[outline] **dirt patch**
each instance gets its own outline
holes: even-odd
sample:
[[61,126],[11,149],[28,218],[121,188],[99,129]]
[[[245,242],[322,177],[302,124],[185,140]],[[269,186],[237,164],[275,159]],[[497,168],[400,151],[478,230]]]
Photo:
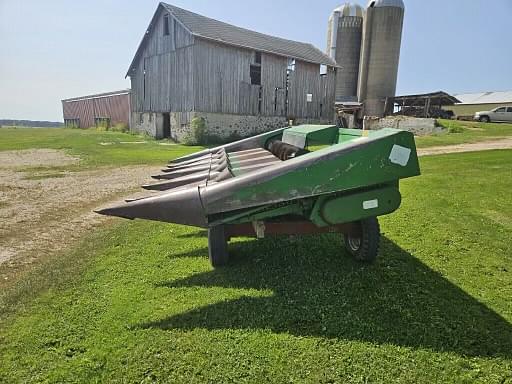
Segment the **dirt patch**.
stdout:
[[29,149],[31,150],[9,151],[0,152],[0,168],[40,167],[66,166],[76,164],[81,160],[75,157],[70,156],[61,151],[49,149]]
[[148,180],[149,175],[156,171],[155,167],[142,166],[115,168],[107,168],[78,172],[60,172],[59,177],[33,178],[18,169],[23,166],[40,165],[44,152],[44,164],[48,166],[79,161],[78,159],[70,158],[57,151],[36,151],[0,152],[0,238],[0,266],[15,269],[63,249],[89,229],[103,222],[106,218],[91,211],[107,202],[139,190],[139,186]]
[[421,149],[418,149],[418,155],[421,156],[437,155],[442,154],[456,153],[467,152],[473,152],[489,150],[506,149],[512,149],[512,138],[503,139],[473,143],[469,143],[454,145],[443,146],[439,146]]

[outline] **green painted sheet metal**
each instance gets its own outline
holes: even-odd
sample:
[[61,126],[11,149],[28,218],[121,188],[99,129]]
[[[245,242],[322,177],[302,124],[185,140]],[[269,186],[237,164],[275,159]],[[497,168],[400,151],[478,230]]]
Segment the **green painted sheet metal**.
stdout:
[[308,217],[314,203],[314,199],[304,199],[284,204],[271,205],[240,211],[235,213],[229,212],[220,214],[216,217],[210,219],[210,223],[214,225],[223,224],[230,224],[245,223],[255,221],[259,221],[267,219],[275,218],[280,216],[289,215],[303,216],[304,218]]
[[368,134],[369,136],[370,132],[368,131],[363,131],[359,129],[346,129],[342,128],[344,129],[339,129],[338,136],[338,143],[341,143],[353,140],[356,138],[361,137],[364,135]]
[[333,129],[336,131],[339,129],[334,125],[298,125],[300,126],[289,127],[291,128],[286,128],[283,134],[292,132],[295,134],[297,134],[306,136],[324,132],[324,131]]
[[336,144],[339,132],[339,127],[328,125],[299,125],[301,126],[292,127],[284,130],[282,140],[283,142],[302,148],[306,148],[311,145],[332,144]]
[[329,195],[318,198],[309,218],[312,222],[321,227],[351,222],[371,217],[375,217],[391,213],[399,208],[401,201],[401,196],[397,185],[393,185],[366,191],[353,193],[340,196],[335,196]]
[[398,183],[393,183],[370,190],[350,192],[340,195],[332,194],[324,195],[314,198],[301,199],[290,202],[231,212],[222,213],[210,219],[212,225],[244,223],[269,219],[289,215],[299,216],[305,220],[309,220],[319,227],[324,227],[339,224],[352,222],[366,218],[379,216],[391,213],[399,208],[401,201],[401,197],[398,187]]
[[420,174],[414,139],[412,133],[391,129],[370,132],[368,137],[359,137],[354,140],[334,145],[299,157],[288,162],[302,161],[307,160],[307,166],[300,167],[293,169],[284,169],[272,174],[272,177],[260,179],[257,184],[241,186],[227,196],[220,196],[218,200],[208,202],[208,214],[234,209],[284,201],[361,188],[383,184]]

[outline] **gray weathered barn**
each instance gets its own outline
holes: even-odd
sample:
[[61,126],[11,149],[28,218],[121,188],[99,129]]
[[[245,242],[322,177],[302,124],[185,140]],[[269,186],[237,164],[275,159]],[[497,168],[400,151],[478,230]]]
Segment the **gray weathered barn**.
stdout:
[[287,40],[255,32],[205,17],[165,3],[160,3],[138,49],[127,74],[131,79],[132,95],[132,129],[160,138],[165,137],[182,140],[191,134],[190,123],[195,116],[205,118],[207,134],[225,137],[232,135],[245,136],[286,125],[288,120],[326,122],[333,120],[336,67],[336,62],[321,51],[310,44]]

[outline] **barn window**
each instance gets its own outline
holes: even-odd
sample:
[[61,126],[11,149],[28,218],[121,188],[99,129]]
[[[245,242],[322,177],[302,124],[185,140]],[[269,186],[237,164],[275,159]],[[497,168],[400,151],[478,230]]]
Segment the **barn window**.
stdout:
[[254,85],[261,85],[261,66],[253,65],[251,65],[250,68],[250,72],[251,84]]
[[147,76],[146,78],[147,70],[147,62],[148,58],[144,58],[143,75],[143,99],[145,102],[146,98],[146,84]]
[[102,128],[106,130],[108,130],[111,126],[111,119],[107,117],[95,117],[94,119],[95,127],[98,128]]
[[80,119],[76,118],[71,118],[67,119],[64,119],[65,126],[68,128],[79,128],[80,126]]
[[259,89],[258,100],[258,114],[261,114],[262,110],[262,88],[260,85]]
[[324,64],[320,65],[320,76],[326,76],[327,74],[327,65],[322,65]]
[[178,32],[178,24],[179,23],[175,22],[173,24],[173,39],[175,50],[177,46]]
[[289,72],[294,71],[295,71],[296,63],[295,59],[289,58],[288,60],[288,64],[287,69]]
[[167,14],[165,14],[163,20],[163,35],[166,36],[170,35],[169,20],[169,15]]
[[261,62],[262,59],[261,58],[261,52],[255,52],[255,63],[257,64],[261,64],[262,60]]

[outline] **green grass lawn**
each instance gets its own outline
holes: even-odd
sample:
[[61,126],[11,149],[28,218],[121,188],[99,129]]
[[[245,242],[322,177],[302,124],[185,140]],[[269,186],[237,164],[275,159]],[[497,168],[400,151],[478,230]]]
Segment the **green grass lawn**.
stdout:
[[423,148],[435,146],[452,145],[485,141],[499,138],[512,137],[512,124],[490,123],[484,123],[463,121],[447,120],[438,120],[440,125],[446,128],[446,132],[429,136],[419,137],[416,140],[418,148]]
[[[71,155],[79,156],[82,160],[79,165],[59,167],[63,170],[78,170],[100,166],[118,166],[129,165],[162,164],[173,158],[179,157],[196,151],[202,148],[179,145],[162,145],[173,143],[165,142],[160,142],[146,136],[112,132],[99,132],[93,129],[84,130],[78,129],[52,128],[0,128],[0,150],[18,150],[38,148],[47,148],[64,150]],[[440,120],[441,125],[447,128],[448,132],[416,139],[418,148],[422,148],[441,145],[448,145],[489,140],[506,137],[512,137],[512,124],[500,124],[492,123],[488,124],[447,120]]]
[[351,260],[342,249],[342,241],[335,235],[295,238],[236,241],[229,246],[233,257],[230,267],[213,271],[208,264],[205,232],[192,228],[141,221],[114,220],[100,230],[87,236],[78,248],[39,268],[13,290],[2,294],[0,333],[0,382],[120,382],[145,382],[360,383],[435,383],[512,383],[512,198],[512,150],[437,156],[420,159],[424,176],[402,181],[403,205],[399,212],[381,219],[383,236],[381,256],[374,266],[361,265]]
[[79,169],[101,166],[112,166],[158,164],[165,164],[169,159],[179,157],[196,151],[202,148],[179,145],[161,145],[173,143],[167,142],[160,142],[146,136],[135,135],[115,132],[99,132],[93,129],[37,128],[0,128],[0,151],[11,150],[18,150],[38,148],[46,148],[64,150],[71,155],[80,157],[82,161],[80,165],[66,168]]

